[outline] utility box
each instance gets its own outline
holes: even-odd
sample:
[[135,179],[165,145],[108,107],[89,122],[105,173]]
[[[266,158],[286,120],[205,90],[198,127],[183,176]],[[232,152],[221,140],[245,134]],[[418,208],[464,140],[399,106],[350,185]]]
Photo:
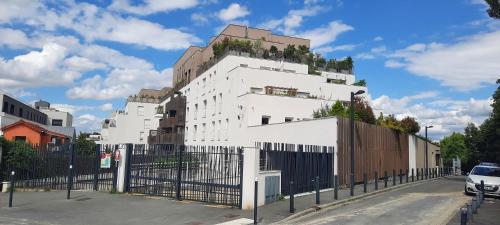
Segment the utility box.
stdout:
[[277,170],[271,171],[261,171],[259,174],[259,179],[258,202],[258,206],[260,206],[274,202],[279,200],[279,197],[281,193],[281,171]]

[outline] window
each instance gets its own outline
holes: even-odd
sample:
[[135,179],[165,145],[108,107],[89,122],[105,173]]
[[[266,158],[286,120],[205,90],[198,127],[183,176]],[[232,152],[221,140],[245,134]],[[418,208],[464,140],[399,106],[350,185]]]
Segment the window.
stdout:
[[4,102],[3,105],[2,112],[7,112],[8,111],[9,103],[8,102]]
[[198,104],[195,104],[194,120],[198,119],[197,118],[198,108]]
[[218,123],[217,136],[217,140],[220,141],[221,131],[222,127],[221,120],[219,120]]
[[285,117],[285,122],[292,122],[293,121],[293,117]]
[[194,125],[193,134],[193,141],[196,141],[197,131],[197,125]]
[[202,129],[201,140],[204,141],[205,140],[206,128],[206,123],[203,123],[202,125]]
[[139,134],[139,141],[143,141],[144,139],[144,133],[142,130]]
[[151,124],[151,120],[149,119],[144,119],[144,129],[150,129]]
[[15,141],[24,142],[26,142],[26,136],[15,136]]
[[215,126],[215,121],[212,121],[212,131],[210,135],[211,137],[212,142],[215,138],[215,129],[216,131]]
[[207,106],[207,100],[204,100],[203,103],[203,118],[207,117],[206,116]]
[[206,84],[206,78],[203,78],[202,82],[203,80],[203,88],[205,88]]
[[217,104],[216,97],[214,94],[213,99],[213,114],[211,115],[215,115],[217,110],[216,111],[217,107]]
[[219,96],[219,114],[221,114],[222,110],[222,93],[220,93]]
[[63,122],[61,119],[52,119],[52,126],[62,126]]
[[14,114],[14,110],[15,108],[13,104],[11,104],[10,107],[10,114]]
[[186,113],[185,117],[186,119],[184,120],[188,121],[189,117],[189,107],[186,107]]
[[19,108],[19,117],[23,117],[23,109],[21,108]]
[[144,106],[138,106],[137,109],[137,115],[139,116],[143,116],[144,114]]
[[264,125],[269,124],[270,117],[268,116],[262,116],[261,124]]

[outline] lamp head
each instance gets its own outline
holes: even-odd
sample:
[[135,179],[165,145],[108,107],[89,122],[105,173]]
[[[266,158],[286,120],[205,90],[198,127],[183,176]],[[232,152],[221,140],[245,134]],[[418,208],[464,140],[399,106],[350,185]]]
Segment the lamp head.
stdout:
[[425,126],[428,128],[433,128],[433,125],[429,125],[431,126]]
[[359,95],[365,93],[365,91],[363,90],[359,90],[353,95]]

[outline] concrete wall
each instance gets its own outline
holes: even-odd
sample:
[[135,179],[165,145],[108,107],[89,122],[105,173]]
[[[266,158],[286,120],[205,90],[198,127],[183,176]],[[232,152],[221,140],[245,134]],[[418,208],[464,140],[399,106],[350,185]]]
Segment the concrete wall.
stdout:
[[[425,168],[425,144],[426,142],[422,139],[416,136],[412,135],[411,134],[409,138],[410,142],[410,150],[412,147],[415,151],[415,164],[416,168]],[[442,166],[442,160],[441,160],[437,162],[436,159],[436,155],[440,155],[440,147],[434,144],[430,143],[428,143],[428,164],[429,168],[434,168],[440,166]]]
[[73,120],[73,116],[69,113],[68,112],[64,112],[52,109],[40,109],[41,112],[45,113],[48,117],[47,125],[52,125],[52,120],[56,119],[57,120],[62,120],[62,126],[65,127],[71,127],[72,125]]

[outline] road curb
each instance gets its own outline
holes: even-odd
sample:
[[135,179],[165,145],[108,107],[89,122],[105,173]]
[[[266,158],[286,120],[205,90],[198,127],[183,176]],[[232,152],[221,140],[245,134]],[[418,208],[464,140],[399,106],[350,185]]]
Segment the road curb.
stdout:
[[312,207],[299,212],[297,212],[289,216],[282,220],[276,222],[271,224],[288,224],[301,217],[308,216],[313,214],[322,210],[327,210],[342,206],[358,200],[367,199],[386,192],[406,188],[411,187],[422,184],[446,178],[447,177],[440,177],[408,183],[390,187],[382,189],[372,192],[352,197],[345,199],[332,202],[324,204],[318,205]]

